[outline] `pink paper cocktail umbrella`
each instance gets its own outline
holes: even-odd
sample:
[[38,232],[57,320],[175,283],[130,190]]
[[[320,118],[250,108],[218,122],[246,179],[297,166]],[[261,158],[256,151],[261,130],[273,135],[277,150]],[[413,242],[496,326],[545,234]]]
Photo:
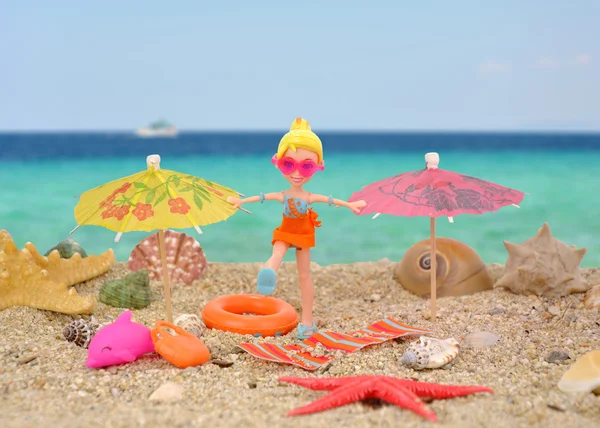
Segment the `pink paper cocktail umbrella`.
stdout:
[[436,316],[436,264],[435,217],[446,216],[453,222],[453,217],[462,214],[479,214],[495,211],[504,206],[512,205],[517,207],[524,197],[524,193],[519,191],[472,177],[450,171],[439,169],[439,154],[428,152],[425,156],[426,167],[420,170],[399,174],[365,186],[362,190],[351,195],[348,202],[363,200],[367,203],[358,215],[374,214],[374,219],[381,214],[412,217],[417,216],[430,216],[431,255],[430,260],[431,286],[431,315],[434,320]]

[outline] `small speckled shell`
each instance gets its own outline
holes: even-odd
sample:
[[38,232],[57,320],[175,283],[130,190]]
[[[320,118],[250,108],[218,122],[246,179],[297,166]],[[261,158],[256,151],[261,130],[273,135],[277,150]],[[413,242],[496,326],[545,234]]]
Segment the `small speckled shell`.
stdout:
[[101,327],[93,315],[90,320],[79,319],[72,322],[63,329],[63,335],[67,341],[75,343],[76,345],[84,348],[88,348],[89,343],[97,331]]
[[444,340],[422,336],[416,341],[409,345],[402,357],[402,363],[417,370],[439,368],[447,365],[455,359],[459,353],[460,345],[456,339],[452,338]]
[[196,314],[183,314],[174,319],[174,324],[178,326],[200,338],[205,330],[205,326]]

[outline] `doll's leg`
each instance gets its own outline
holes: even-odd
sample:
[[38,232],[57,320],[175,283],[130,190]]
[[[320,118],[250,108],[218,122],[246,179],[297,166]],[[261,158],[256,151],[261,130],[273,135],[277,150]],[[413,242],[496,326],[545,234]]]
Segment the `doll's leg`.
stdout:
[[273,252],[271,258],[265,263],[265,267],[259,271],[257,279],[257,287],[259,294],[268,295],[272,294],[275,289],[277,280],[276,279],[276,272],[279,267],[286,252],[289,247],[287,243],[280,241],[276,241],[273,246]]
[[265,266],[274,270],[277,271],[289,247],[288,243],[281,241],[276,241],[273,246],[273,250],[272,255],[265,264]]
[[301,324],[298,325],[298,339],[305,339],[316,333],[316,327],[312,317],[314,297],[314,287],[310,272],[310,248],[301,249],[296,251],[297,266],[298,270],[302,302],[302,307]]

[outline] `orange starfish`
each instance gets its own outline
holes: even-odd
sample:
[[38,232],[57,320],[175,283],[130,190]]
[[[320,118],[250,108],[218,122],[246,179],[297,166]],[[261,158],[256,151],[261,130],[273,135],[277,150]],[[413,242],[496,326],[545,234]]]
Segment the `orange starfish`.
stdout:
[[292,416],[319,412],[369,398],[376,398],[412,411],[433,422],[437,422],[437,417],[433,411],[429,410],[420,397],[427,397],[437,399],[452,398],[482,392],[494,393],[491,388],[480,386],[445,385],[433,383],[422,382],[379,375],[364,375],[359,376],[320,378],[310,378],[280,377],[278,381],[296,384],[314,390],[321,390],[332,391],[331,393],[305,406],[290,411],[287,416]]

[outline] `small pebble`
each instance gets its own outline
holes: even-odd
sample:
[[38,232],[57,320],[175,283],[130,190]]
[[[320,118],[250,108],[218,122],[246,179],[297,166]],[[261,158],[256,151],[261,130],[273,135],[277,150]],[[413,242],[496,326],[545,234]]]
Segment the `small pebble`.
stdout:
[[26,364],[31,362],[37,358],[37,355],[31,354],[33,355],[27,355],[18,359],[17,362],[17,364],[21,365]]
[[559,307],[553,305],[548,308],[548,312],[554,316],[557,316],[561,314],[561,311]]
[[149,398],[150,401],[155,401],[170,402],[182,400],[184,391],[183,387],[179,384],[174,382],[167,382],[154,391]]
[[547,403],[547,407],[551,409],[556,411],[565,412],[566,410],[566,406],[562,405],[564,404],[552,403]]
[[545,361],[549,363],[557,363],[570,359],[569,354],[563,351],[552,351],[546,356]]
[[226,368],[231,367],[234,363],[229,361],[219,360],[212,360],[211,362],[216,365],[222,368]]
[[370,301],[373,302],[379,302],[377,301],[381,300],[381,296],[378,294],[372,294],[370,297]]
[[490,310],[489,314],[493,316],[494,315],[498,315],[503,314],[505,313],[505,309],[501,306],[497,306]]

